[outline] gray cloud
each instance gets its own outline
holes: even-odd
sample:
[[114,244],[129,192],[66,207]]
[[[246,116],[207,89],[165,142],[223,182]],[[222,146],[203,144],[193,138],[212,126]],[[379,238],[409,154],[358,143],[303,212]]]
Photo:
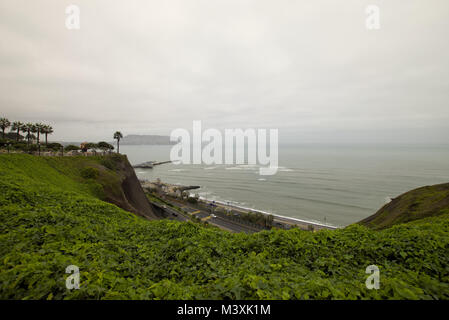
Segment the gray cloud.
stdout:
[[[229,128],[238,127],[271,127],[280,129],[282,139],[289,141],[399,141],[444,142],[449,133],[449,65],[448,58],[449,3],[445,0],[373,1],[314,1],[208,0],[128,1],[124,2],[75,0],[81,10],[81,30],[71,32],[65,28],[65,7],[73,2],[49,1],[0,0],[0,98],[1,114],[11,119],[49,121],[56,129],[54,139],[85,140],[87,131],[91,140],[110,138],[111,132],[119,129],[126,133],[150,133],[167,134],[176,127],[190,128],[193,120],[202,120],[205,127]],[[365,27],[365,6],[376,3],[381,8],[381,30],[368,32]]]

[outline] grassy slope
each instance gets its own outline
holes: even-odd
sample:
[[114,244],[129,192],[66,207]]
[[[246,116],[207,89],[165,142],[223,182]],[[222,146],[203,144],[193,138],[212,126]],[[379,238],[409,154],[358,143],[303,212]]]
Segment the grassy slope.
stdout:
[[400,223],[404,223],[432,216],[436,216],[445,214],[449,214],[449,183],[431,186],[427,186],[415,189],[405,193],[394,199],[383,207],[373,215],[361,221],[360,224],[364,225],[373,229],[383,229]]
[[[181,298],[294,298],[351,298],[449,298],[449,236],[449,218],[447,214],[375,232],[357,224],[341,230],[312,233],[298,230],[262,232],[254,235],[234,234],[189,223],[162,221],[146,221],[101,200],[96,183],[79,178],[80,169],[88,159],[46,159],[28,156],[13,156],[1,155],[0,163],[0,298],[57,298],[111,298],[158,299]],[[71,264],[79,265],[81,273],[81,289],[69,291],[65,287],[65,267]],[[367,290],[365,268],[372,264],[379,266],[381,273],[381,290]]]
[[[0,156],[0,177],[3,182],[11,182],[18,186],[27,185],[37,185],[45,187],[49,186],[56,187],[65,191],[80,193],[101,199],[105,198],[103,186],[120,186],[120,179],[113,170],[109,170],[102,165],[103,161],[103,157],[39,157],[22,154],[4,154]],[[100,175],[95,179],[84,179],[80,176],[84,168],[98,168]]]

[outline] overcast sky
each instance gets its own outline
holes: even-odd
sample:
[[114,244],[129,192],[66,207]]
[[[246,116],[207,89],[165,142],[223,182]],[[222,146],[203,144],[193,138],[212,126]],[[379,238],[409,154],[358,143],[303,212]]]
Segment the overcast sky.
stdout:
[[[279,128],[281,142],[350,142],[354,141],[445,142],[449,134],[449,0],[347,0],[343,1],[257,0],[142,0],[112,1],[84,0],[58,1],[0,0],[0,116],[12,120],[49,122],[55,129],[54,140],[111,140],[114,130],[120,130],[125,134],[168,134],[175,128],[191,128],[193,120],[203,120],[203,127],[224,128]],[[367,30],[365,9],[369,3],[380,6],[381,30]],[[80,6],[81,30],[67,30],[65,8],[72,3]]]

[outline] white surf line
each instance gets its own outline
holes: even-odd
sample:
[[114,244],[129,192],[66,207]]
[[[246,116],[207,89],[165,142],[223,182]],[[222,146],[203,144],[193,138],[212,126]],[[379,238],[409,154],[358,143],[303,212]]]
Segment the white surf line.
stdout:
[[340,228],[340,227],[329,224],[307,220],[303,220],[301,219],[284,216],[275,214],[271,214],[275,217],[278,217],[290,220],[311,224],[322,226],[334,229],[336,229]]

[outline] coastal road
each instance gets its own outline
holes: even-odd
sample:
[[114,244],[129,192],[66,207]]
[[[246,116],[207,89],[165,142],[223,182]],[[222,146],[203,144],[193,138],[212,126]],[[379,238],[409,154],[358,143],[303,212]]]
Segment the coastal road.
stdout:
[[[171,200],[164,200],[179,208],[187,212],[191,215],[196,217],[201,220],[210,224],[218,227],[225,230],[237,233],[242,232],[249,233],[253,233],[261,231],[261,230],[250,226],[244,225],[234,221],[229,220],[213,214],[204,209],[200,209],[186,205],[185,203]],[[166,208],[176,212],[177,211],[168,207]]]
[[[199,219],[225,230],[238,233],[240,232],[251,233],[262,231],[262,228],[241,223],[237,221],[229,219],[218,214],[217,215],[213,214],[210,209],[198,208],[191,206],[184,201],[164,198],[164,201],[186,212],[184,215],[169,206],[163,206],[165,211],[169,214],[167,218],[182,221],[190,221],[190,216],[194,216]],[[285,229],[289,229],[293,227],[297,227],[304,230],[312,230],[316,231],[322,229],[337,229],[337,227],[296,219],[273,215],[273,226],[275,227]],[[239,214],[246,213],[242,209],[231,205],[226,205],[218,203],[214,203],[215,207],[219,207],[226,210],[232,209],[232,212]]]
[[230,221],[218,216],[214,217],[212,217],[208,222],[218,227],[234,232],[238,233],[241,232],[249,233],[253,233],[261,231],[254,228],[251,228],[247,226],[236,223],[237,222]]
[[157,207],[159,210],[163,210],[165,213],[167,219],[172,220],[185,221],[183,222],[190,221],[189,217],[188,217],[174,209],[168,206],[160,204],[155,202],[151,202],[153,206]]

